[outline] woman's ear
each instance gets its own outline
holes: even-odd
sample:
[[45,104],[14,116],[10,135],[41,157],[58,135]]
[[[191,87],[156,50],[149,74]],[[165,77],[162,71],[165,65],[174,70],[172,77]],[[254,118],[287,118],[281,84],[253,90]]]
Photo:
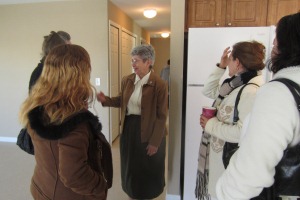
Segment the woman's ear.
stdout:
[[149,59],[147,60],[148,64],[153,66],[152,61],[153,60]]
[[240,69],[242,64],[241,63],[237,57],[235,60],[236,68],[239,70]]

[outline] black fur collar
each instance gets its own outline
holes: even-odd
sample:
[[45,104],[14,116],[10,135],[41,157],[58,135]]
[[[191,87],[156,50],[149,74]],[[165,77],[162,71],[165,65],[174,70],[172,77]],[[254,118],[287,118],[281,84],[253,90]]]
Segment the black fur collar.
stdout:
[[75,128],[79,124],[84,122],[88,122],[90,125],[93,133],[97,133],[101,131],[102,130],[102,126],[98,119],[98,117],[94,115],[94,114],[87,110],[79,113],[73,116],[62,123],[63,124],[57,125],[44,125],[42,119],[43,109],[40,107],[33,109],[28,115],[31,128],[34,129],[39,136],[46,139],[55,140],[62,138],[65,136]]

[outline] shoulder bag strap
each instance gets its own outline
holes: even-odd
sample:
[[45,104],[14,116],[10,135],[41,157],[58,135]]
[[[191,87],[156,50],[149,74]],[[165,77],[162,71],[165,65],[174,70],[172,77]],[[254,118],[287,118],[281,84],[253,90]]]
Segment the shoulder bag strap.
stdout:
[[244,88],[248,85],[253,84],[251,85],[256,85],[257,87],[261,87],[255,83],[248,83],[243,86],[242,87],[239,91],[236,98],[234,109],[233,123],[235,124],[239,119],[238,113],[239,114],[237,107],[238,109],[238,106],[241,94]]
[[282,83],[286,85],[291,92],[296,102],[298,111],[300,112],[300,86],[296,83],[288,79],[284,78],[278,78],[280,79],[275,79],[271,81],[277,81]]
[[[275,168],[274,184],[271,188],[276,196],[280,195],[295,196],[300,196],[299,188],[300,184],[299,180],[300,170],[300,159],[299,155],[300,149],[300,142],[295,146],[291,147],[287,147],[284,151],[283,156],[280,161]],[[282,78],[271,80],[274,81],[278,81],[286,85],[292,94],[296,102],[298,111],[300,112],[300,88],[298,84],[288,79]]]

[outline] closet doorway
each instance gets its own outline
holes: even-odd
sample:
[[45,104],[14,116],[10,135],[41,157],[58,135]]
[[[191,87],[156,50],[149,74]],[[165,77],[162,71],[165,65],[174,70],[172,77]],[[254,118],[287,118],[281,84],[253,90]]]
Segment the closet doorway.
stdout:
[[[109,81],[109,96],[112,97],[119,95],[121,87],[121,81],[123,77],[132,73],[133,72],[131,64],[131,57],[130,53],[132,48],[136,45],[137,36],[135,34],[131,33],[117,24],[109,20]],[[119,136],[121,130],[120,115],[120,108],[115,108],[109,107],[109,115],[110,121],[109,119],[110,144]]]

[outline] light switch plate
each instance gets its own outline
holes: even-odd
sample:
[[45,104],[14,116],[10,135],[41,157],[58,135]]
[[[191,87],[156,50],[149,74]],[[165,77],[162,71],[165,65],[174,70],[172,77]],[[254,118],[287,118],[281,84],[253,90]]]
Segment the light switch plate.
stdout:
[[101,78],[96,78],[95,81],[96,86],[100,86],[100,82],[101,84],[100,79]]

